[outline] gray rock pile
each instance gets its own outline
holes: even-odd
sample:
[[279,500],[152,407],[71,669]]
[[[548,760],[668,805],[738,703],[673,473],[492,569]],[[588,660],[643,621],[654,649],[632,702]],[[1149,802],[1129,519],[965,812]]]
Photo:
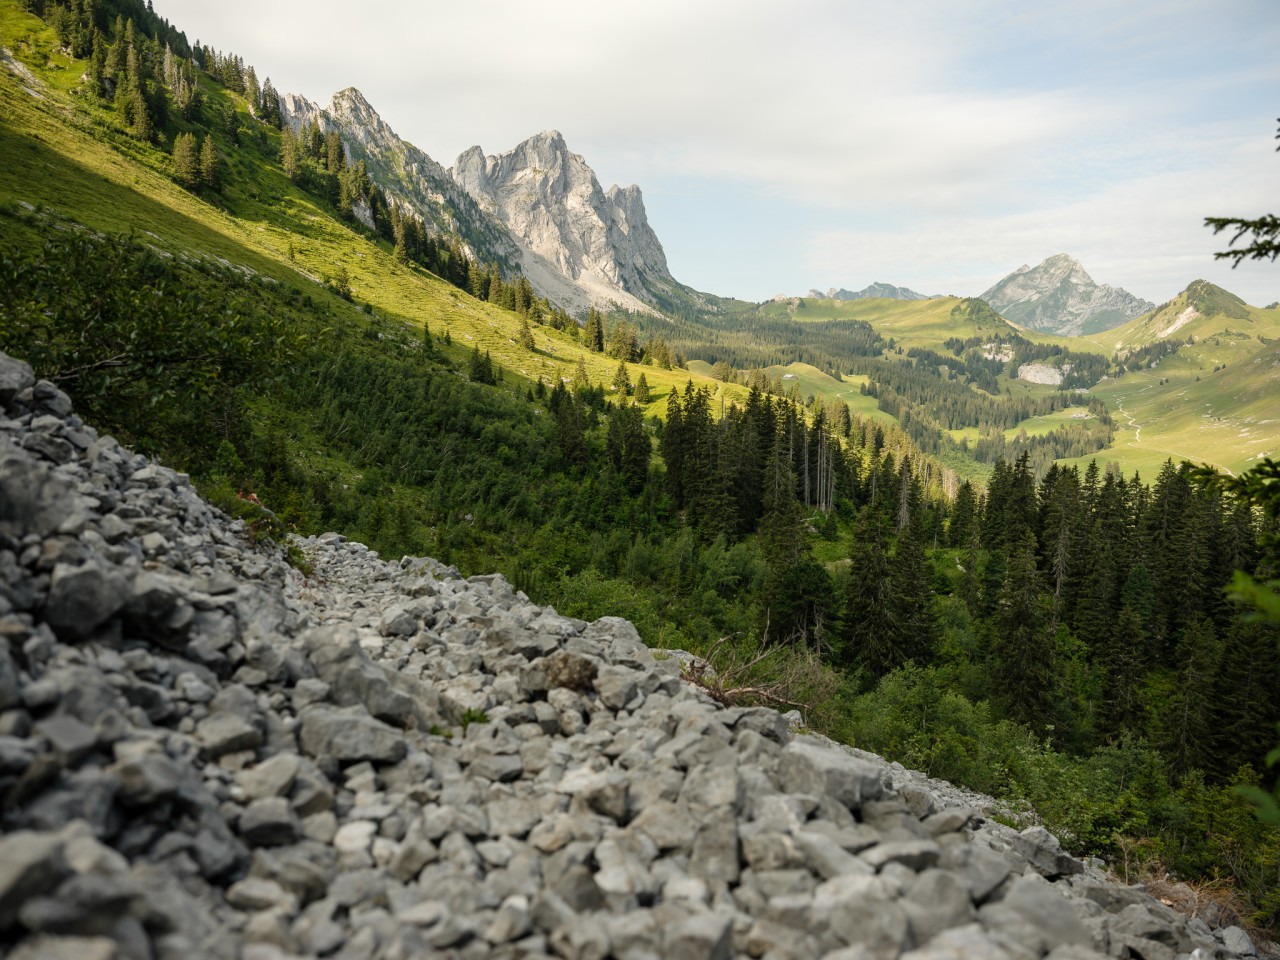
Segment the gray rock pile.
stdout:
[[1254,952],[1239,928],[1214,931],[1072,859],[1042,827],[1018,831],[988,820],[964,795],[865,755],[795,731],[771,709],[724,709],[680,678],[676,659],[656,660],[627,622],[609,617],[588,625],[535,605],[497,576],[464,578],[429,559],[390,562],[334,533],[299,542],[310,563],[304,574],[199,498],[186,480],[85,427],[62,392],[0,354],[0,945],[14,959],[374,957],[783,958],[1143,958],[1234,957]]

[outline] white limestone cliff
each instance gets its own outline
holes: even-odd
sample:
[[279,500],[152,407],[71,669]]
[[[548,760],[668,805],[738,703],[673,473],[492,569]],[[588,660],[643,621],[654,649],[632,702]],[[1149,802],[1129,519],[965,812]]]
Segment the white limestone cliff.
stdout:
[[460,155],[450,173],[485,211],[499,219],[532,252],[573,283],[598,305],[613,303],[628,309],[651,311],[657,296],[678,286],[670,274],[662,246],[648,222],[641,192],[637,186],[602,188],[591,168],[580,155],[571,153],[559,131],[538,133],[506,153],[488,156],[476,145]]

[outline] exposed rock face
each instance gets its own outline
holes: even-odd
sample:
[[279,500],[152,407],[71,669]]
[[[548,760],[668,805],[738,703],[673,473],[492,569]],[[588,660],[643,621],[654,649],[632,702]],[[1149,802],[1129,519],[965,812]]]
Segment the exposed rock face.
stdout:
[[285,120],[295,131],[314,121],[325,131],[336,130],[341,134],[349,161],[364,161],[372,179],[435,232],[461,236],[473,256],[485,262],[495,263],[508,272],[520,266],[524,252],[506,227],[480,209],[473,199],[452,180],[447,171],[417,147],[399,138],[355,87],[336,92],[326,109],[298,95],[289,93],[281,97],[281,109]]
[[1017,373],[1017,378],[1024,381],[1039,384],[1060,386],[1070,369],[1070,365],[1060,368],[1050,364],[1036,362],[1024,364],[1019,367]]
[[1110,329],[1153,309],[1155,305],[1116,287],[1096,284],[1078,261],[1064,253],[1047,259],[1034,268],[1023,265],[981,295],[1003,317],[1028,328],[1063,335],[1074,336]]
[[562,275],[569,278],[595,303],[613,302],[628,308],[647,310],[675,294],[687,294],[670,275],[662,246],[648,222],[640,189],[636,186],[603,188],[582,156],[571,153],[559,131],[548,131],[532,137],[507,153],[487,157],[478,145],[459,156],[451,172],[456,181],[486,210],[503,222],[531,250]]
[[854,292],[841,288],[830,288],[824,293],[816,289],[811,289],[806,296],[814,298],[821,298],[847,301],[876,298],[885,299],[916,300],[927,300],[931,297],[916,292],[907,288],[879,282],[875,282],[862,290]]
[[[677,658],[656,661],[629,623],[612,617],[589,624],[532,604],[497,575],[466,578],[428,558],[388,563],[335,533],[297,542],[312,566],[304,575],[196,495],[186,478],[126,450],[75,418],[65,395],[0,353],[0,443],[0,489],[57,488],[5,507],[0,534],[0,938],[10,958],[152,958],[429,957],[836,957],[1096,960],[1113,955],[1200,960],[1250,955],[1255,947],[1237,927],[1215,931],[1071,858],[1042,827],[1015,830],[984,818],[991,801],[815,736],[797,734],[775,710],[721,707],[680,677]],[[58,598],[59,584],[81,576],[88,599]]]

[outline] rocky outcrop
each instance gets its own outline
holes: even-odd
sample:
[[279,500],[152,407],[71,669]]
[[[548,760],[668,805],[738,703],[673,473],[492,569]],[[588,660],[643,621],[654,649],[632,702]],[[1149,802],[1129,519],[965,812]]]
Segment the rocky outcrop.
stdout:
[[1017,371],[1017,379],[1036,384],[1060,386],[1071,369],[1069,364],[1060,367],[1050,364],[1038,362],[1033,362],[1020,365]]
[[816,289],[810,289],[806,296],[813,298],[847,301],[862,299],[873,299],[926,300],[931,298],[907,288],[879,282],[875,282],[860,291],[854,292],[841,288],[830,288],[824,293]]
[[1116,287],[1096,284],[1078,261],[1064,253],[1046,259],[1034,268],[1024,265],[983,293],[980,297],[1005,318],[1030,329],[1069,336],[1076,336],[1110,329],[1153,309],[1155,305]]
[[61,391],[0,354],[0,940],[11,959],[66,958],[556,957],[989,958],[1229,958],[1253,951],[1241,929],[1213,930],[1070,857],[1042,827],[1017,830],[986,819],[988,800],[794,729],[772,709],[722,707],[680,676],[677,658],[658,659],[622,619],[585,623],[533,604],[498,576],[469,577],[426,558],[390,562],[334,533],[298,542],[303,570],[198,497],[187,480],[84,426]]
[[[559,131],[548,131],[530,138],[506,153],[487,157],[478,145],[460,155],[451,171],[453,177],[482,207],[506,225],[529,250],[563,277],[567,277],[594,303],[648,311],[671,300],[692,295],[671,277],[662,246],[647,220],[641,192],[637,186],[603,188],[582,156],[571,153]],[[532,280],[537,274],[537,263],[528,271]]]
[[284,120],[295,131],[312,122],[324,129],[340,132],[349,161],[364,161],[373,181],[389,193],[392,199],[421,220],[435,233],[460,237],[472,255],[485,263],[494,263],[508,273],[520,267],[524,251],[504,225],[487,215],[438,163],[414,145],[401,139],[354,87],[335,93],[326,108],[295,94],[285,94],[280,100]]

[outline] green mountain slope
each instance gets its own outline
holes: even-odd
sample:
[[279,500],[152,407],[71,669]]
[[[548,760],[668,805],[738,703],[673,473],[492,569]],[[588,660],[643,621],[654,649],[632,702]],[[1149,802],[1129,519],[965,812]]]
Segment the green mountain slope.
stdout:
[[1116,351],[1119,357],[1130,358],[1139,353],[1166,350],[1175,351],[1156,358],[1141,370],[1129,370],[1093,389],[1093,394],[1105,400],[1114,412],[1118,430],[1113,444],[1097,455],[1150,475],[1168,458],[1206,462],[1238,473],[1262,457],[1276,455],[1280,446],[1280,378],[1276,374],[1277,344],[1280,339],[1280,310],[1256,308],[1217,286],[1198,279],[1172,300],[1122,326],[1088,338],[1094,343]]

